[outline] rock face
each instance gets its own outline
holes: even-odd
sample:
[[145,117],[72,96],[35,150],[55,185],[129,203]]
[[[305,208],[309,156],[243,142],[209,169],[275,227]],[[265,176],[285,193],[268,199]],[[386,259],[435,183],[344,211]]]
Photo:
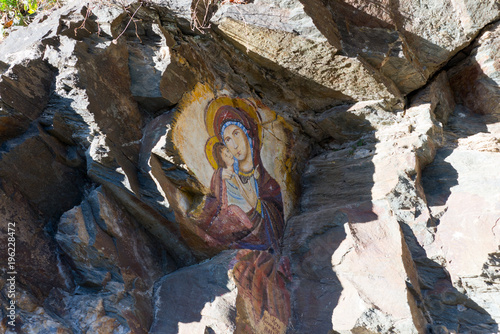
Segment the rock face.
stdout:
[[100,3],[67,2],[49,13],[39,14],[30,26],[12,31],[0,44],[0,185],[1,333],[20,333],[498,333],[500,320],[500,106],[500,9],[498,1],[447,0],[443,1],[286,0],[222,1],[154,0]]
[[348,55],[364,59],[396,84],[402,93],[406,94],[420,87],[457,52],[469,43],[483,27],[499,18],[499,3],[494,1],[479,2],[463,0],[457,1],[449,0],[440,2],[430,1],[423,2],[407,1],[382,1],[374,2],[366,0],[335,0],[325,1],[303,1],[305,10],[315,21],[317,27],[333,45],[342,45],[341,51]]

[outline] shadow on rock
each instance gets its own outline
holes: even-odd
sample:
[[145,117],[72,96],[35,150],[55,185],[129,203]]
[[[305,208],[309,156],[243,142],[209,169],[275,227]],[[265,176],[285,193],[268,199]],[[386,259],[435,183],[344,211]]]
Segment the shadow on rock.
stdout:
[[[446,162],[446,158],[454,151],[451,149],[440,149],[436,154],[434,161],[424,169],[422,177],[422,183],[426,196],[428,206],[432,207],[443,206],[445,205],[451,193],[451,187],[458,185],[458,172],[450,163]],[[438,225],[440,220],[436,219],[433,224]]]
[[236,288],[228,276],[232,261],[236,255],[236,251],[224,251],[220,255],[197,265],[181,269],[164,277],[155,284],[154,301],[155,314],[150,333],[155,334],[185,333],[222,332],[232,332],[236,317]]
[[[429,207],[431,211],[433,222],[437,227],[437,234],[442,233],[441,219],[446,218],[449,222],[448,214],[454,215],[450,210],[454,208],[454,204],[449,202],[454,192],[458,197],[469,192],[467,185],[470,178],[480,177],[482,165],[467,175],[467,171],[473,168],[475,159],[481,159],[477,155],[482,153],[465,150],[457,150],[461,145],[482,145],[480,141],[489,133],[488,125],[497,122],[496,116],[483,116],[472,114],[459,104],[445,128],[447,139],[445,146],[437,151],[435,160],[422,171],[422,183]],[[498,325],[488,312],[463,293],[467,288],[460,292],[452,285],[450,274],[442,265],[426,257],[425,250],[418,245],[416,241],[408,241],[413,247],[413,253],[417,248],[419,255],[414,257],[424,288],[423,293],[425,300],[425,304],[435,323],[444,325],[450,330],[479,332],[483,333],[498,332]],[[453,231],[447,233],[461,234],[460,222],[454,218]],[[479,136],[477,143],[473,143],[472,136]],[[463,210],[469,211],[473,208],[463,208]],[[447,226],[443,228],[447,230],[453,227]],[[448,242],[456,243],[456,240],[448,240]],[[440,238],[448,238],[446,234]],[[406,231],[407,236],[412,231]],[[462,215],[469,214],[464,211]],[[474,205],[469,200],[469,205]],[[480,201],[475,205],[481,205]]]
[[286,251],[290,254],[293,277],[290,286],[292,297],[292,317],[289,329],[289,333],[326,333],[337,327],[331,323],[338,320],[335,310],[345,289],[338,276],[344,274],[344,258],[350,258],[353,236],[362,224],[378,220],[378,214],[374,212],[371,190],[373,186],[374,165],[372,159],[375,152],[375,141],[373,129],[365,118],[349,111],[349,106],[338,106],[323,113],[303,116],[300,121],[306,132],[314,138],[322,146],[317,148],[317,155],[308,162],[302,180],[301,212],[289,220],[284,242]]
[[[494,175],[497,164],[491,154],[498,151],[496,138],[489,127],[498,122],[498,115],[483,115],[483,110],[471,110],[459,103],[444,128],[446,141],[443,147],[437,150],[435,159],[422,172],[422,185],[431,215],[431,224],[436,230],[434,234],[443,252],[442,257],[434,255],[431,260],[409,227],[404,227],[406,240],[412,253],[421,282],[423,302],[432,321],[431,331],[439,332],[444,328],[459,332],[492,333],[498,331],[498,324],[494,318],[495,307],[491,308],[483,296],[495,293],[494,285],[498,284],[495,279],[488,278],[486,271],[488,264],[473,266],[466,259],[471,256],[477,261],[486,253],[492,254],[496,251],[495,247],[489,246],[489,236],[494,235],[495,210],[488,206],[489,199],[495,192],[495,179],[491,178],[483,184],[488,175]],[[460,91],[454,79],[452,86],[455,91],[457,102],[468,102],[460,98]],[[492,85],[492,80],[485,75],[482,80]],[[490,287],[481,292],[481,284]],[[466,78],[472,81],[481,75]],[[469,103],[469,108],[474,107]]]
[[428,257],[424,248],[420,246],[412,230],[406,225],[402,224],[406,242],[410,248],[419,276],[420,286],[423,300],[418,301],[424,308],[430,318],[428,320],[430,324],[428,328],[429,333],[446,333],[449,331],[455,331],[458,333],[470,332],[471,333],[494,333],[498,332],[498,325],[488,312],[480,306],[465,293],[459,291],[453,284],[448,272],[442,264],[432,260]]

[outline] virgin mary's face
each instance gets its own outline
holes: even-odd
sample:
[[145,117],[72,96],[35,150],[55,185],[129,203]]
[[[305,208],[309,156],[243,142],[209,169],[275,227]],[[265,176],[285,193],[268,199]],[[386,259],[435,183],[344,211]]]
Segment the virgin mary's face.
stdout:
[[247,156],[250,152],[250,147],[247,136],[245,134],[238,126],[232,124],[225,129],[223,133],[225,143],[227,147],[233,156],[240,161],[245,160]]

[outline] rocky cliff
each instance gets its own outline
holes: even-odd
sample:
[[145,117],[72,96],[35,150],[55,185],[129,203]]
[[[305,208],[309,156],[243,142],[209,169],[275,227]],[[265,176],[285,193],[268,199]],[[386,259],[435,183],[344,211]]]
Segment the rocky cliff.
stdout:
[[499,333],[500,311],[500,5],[497,0],[282,0],[226,1],[152,0],[135,2],[70,2],[51,12],[40,14],[30,26],[13,31],[0,45],[0,186],[1,332],[10,333],[438,333]]

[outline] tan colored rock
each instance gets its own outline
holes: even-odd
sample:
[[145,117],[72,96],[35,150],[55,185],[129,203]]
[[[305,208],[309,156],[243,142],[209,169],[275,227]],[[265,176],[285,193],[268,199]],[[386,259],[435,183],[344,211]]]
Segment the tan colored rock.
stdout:
[[496,301],[500,298],[500,283],[498,278],[500,269],[498,265],[499,251],[488,254],[488,261],[483,264],[483,270],[481,275],[469,277],[461,277],[459,282],[469,297],[479,305],[483,307],[491,316],[495,321],[500,318],[500,307]]
[[[342,334],[363,329],[375,332],[387,332],[392,327],[398,332],[413,333],[424,332],[425,320],[414,299],[419,293],[410,289],[406,282],[417,282],[410,255],[405,244],[401,242],[402,233],[397,222],[383,202],[354,205],[336,210],[323,211],[314,220],[313,214],[300,216],[290,222],[296,241],[289,235],[293,243],[292,270],[295,274],[292,280],[292,294],[294,317],[293,327],[296,333],[334,330]],[[300,229],[297,220],[310,223],[315,221],[316,232]],[[325,219],[325,215],[331,219]]]
[[[448,60],[471,41],[481,29],[498,18],[500,14],[500,9],[495,1],[452,0],[419,2],[411,0],[397,1],[380,1],[376,2],[365,0],[337,0],[326,4],[320,0],[304,2],[305,11],[315,22],[318,29],[326,36],[334,38],[336,34],[330,31],[333,24],[340,37],[343,51],[351,56],[365,59],[375,68],[395,83],[402,93],[406,94],[424,85],[430,76],[445,64]],[[326,25],[324,17],[329,15],[333,17]]]
[[[395,14],[395,22],[399,27],[413,53],[426,73],[431,73],[443,64],[449,57],[474,38],[479,31],[488,24],[499,18],[500,10],[498,3],[490,1],[480,2],[469,0],[451,0],[443,2],[432,2],[415,6],[414,1],[408,0],[400,2]],[[430,21],[434,23],[430,25],[426,23]]]
[[[406,276],[414,274],[413,268],[404,267],[412,262],[401,238],[402,234],[396,219],[390,217],[390,211],[374,202],[373,208],[374,220],[365,220],[357,222],[355,215],[345,226],[346,237],[332,255],[332,269],[336,274],[342,287],[338,304],[333,310],[332,319],[333,328],[338,331],[348,331],[360,326],[368,329],[373,326],[372,331],[387,332],[391,328],[397,332],[406,333],[416,333],[424,331],[425,321],[421,313],[417,310],[416,303],[407,289],[406,280],[412,280]],[[363,317],[374,317],[368,323],[364,323]]]
[[[455,104],[445,75],[439,75],[428,87],[414,98],[407,111],[395,113],[387,112],[381,104],[361,102],[353,105],[336,107],[324,113],[304,119],[308,131],[324,142],[331,140],[330,146],[337,151],[328,151],[309,161],[303,180],[305,186],[301,198],[302,215],[291,218],[286,242],[292,251],[292,263],[297,281],[291,283],[295,287],[293,297],[294,313],[302,315],[294,324],[297,333],[319,330],[388,332],[392,326],[402,326],[396,332],[425,332],[427,327],[426,311],[421,303],[422,297],[419,266],[413,262],[420,250],[419,244],[432,244],[434,237],[428,225],[432,218],[419,183],[421,168],[432,161],[443,140],[443,128],[433,114],[439,110],[442,119],[447,118]],[[399,293],[407,299],[401,304],[402,297],[392,300],[386,293],[387,286],[392,286],[390,295]],[[398,245],[398,250],[384,250],[389,244]],[[386,276],[391,269],[399,271]],[[392,263],[389,268],[383,269],[386,263]],[[386,243],[383,238],[395,238]],[[378,307],[371,309],[370,302]]]
[[[428,225],[433,236],[424,241],[411,226],[421,246],[414,248],[415,258],[423,286],[424,303],[435,323],[444,326],[451,331],[468,331],[482,333],[496,332],[499,315],[497,303],[493,301],[498,295],[499,283],[494,273],[495,269],[494,263],[499,244],[496,227],[499,214],[497,205],[499,196],[496,168],[498,164],[499,126],[498,116],[494,114],[482,116],[471,114],[483,111],[471,109],[483,97],[473,90],[468,91],[463,84],[477,84],[478,89],[482,89],[482,83],[488,83],[486,74],[481,81],[476,82],[477,77],[470,77],[469,70],[479,66],[474,55],[480,47],[479,41],[474,47],[470,57],[449,70],[450,85],[458,102],[466,105],[458,104],[449,118],[444,133],[443,147],[437,149],[435,158],[422,172],[422,187],[429,210],[430,218]],[[483,36],[489,36],[489,28]]]
[[484,327],[471,327],[471,331],[486,332],[495,327],[494,323],[500,316],[499,309],[495,300],[500,292],[500,284],[495,263],[500,243],[498,224],[500,213],[498,206],[499,193],[497,168],[500,161],[498,156],[500,131],[498,117],[473,115],[464,109],[457,109],[450,122],[446,146],[438,151],[435,161],[424,171],[424,188],[429,206],[436,223],[435,242],[424,247],[429,257],[441,261],[449,274],[454,288],[467,295],[470,300],[459,300],[453,302],[462,312],[462,316],[466,318],[466,310],[472,308],[483,314]]
[[443,125],[447,123],[449,116],[455,111],[456,103],[447,73],[445,72],[440,72],[430,83],[429,88],[424,90],[418,94],[418,98],[412,103],[417,104],[424,102],[430,102],[431,104],[432,113],[439,122]]
[[[450,189],[450,195],[446,203],[447,211],[440,217],[436,238],[436,247],[440,248],[447,263],[447,268],[453,280],[457,281],[461,277],[480,275],[484,264],[488,259],[489,254],[495,252],[500,244],[499,232],[496,228],[498,224],[499,214],[496,208],[498,195],[498,180],[494,178],[492,171],[498,166],[499,161],[496,153],[461,151],[456,150],[452,152],[445,151],[441,154],[451,153],[444,160],[458,173],[457,184]],[[462,251],[467,248],[467,252]]]
[[[272,30],[293,33],[301,36],[307,39],[318,41],[327,41],[328,36],[318,29],[318,25],[313,22],[313,18],[304,11],[305,6],[300,0],[256,0],[258,1],[248,2],[241,6],[232,5],[220,6],[212,19],[214,23],[224,17],[243,22],[250,25]],[[342,49],[339,40],[329,39],[330,44],[338,50]],[[335,26],[326,17],[327,25],[326,29],[334,29],[330,32],[335,33]]]
[[[452,119],[449,125],[451,129],[465,128],[464,132],[473,132],[483,128],[478,120],[469,125],[466,115],[456,115],[461,108],[455,109],[455,115],[449,116],[454,104],[446,78],[442,73],[435,81],[413,98],[403,120],[397,122],[402,125],[409,121],[408,133],[397,127],[381,128],[376,135],[383,139],[377,147],[381,152],[390,152],[389,146],[392,142],[397,154],[386,158],[381,170],[386,172],[380,175],[398,175],[398,181],[388,197],[393,211],[403,229],[404,236],[416,268],[421,292],[420,297],[423,302],[420,307],[428,313],[433,321],[432,328],[443,325],[449,330],[467,330],[484,333],[494,330],[493,312],[485,311],[486,304],[478,306],[467,291],[460,286],[453,277],[450,278],[445,254],[448,247],[464,250],[462,242],[446,242],[446,246],[438,242],[441,225],[440,219],[447,215],[449,208],[445,205],[451,200],[449,188],[456,185],[457,172],[448,166],[447,157],[456,146],[457,137],[445,131],[443,137],[443,128],[435,118],[435,113],[439,113],[440,120]],[[471,218],[463,211],[468,203],[473,203],[470,199],[460,203],[455,203],[456,216],[450,222],[448,233],[453,234],[458,226],[455,224],[463,218],[471,224]],[[461,253],[459,262],[464,261],[456,267],[466,268],[468,255]],[[489,253],[493,252],[495,248],[489,247],[489,251],[481,255],[475,253],[475,259],[482,257],[484,262]],[[401,160],[404,151],[410,158],[406,163]],[[480,251],[477,246],[472,246],[469,254]],[[441,145],[451,145],[446,149],[441,149]],[[373,159],[377,170],[377,155]],[[469,159],[457,158],[457,162]],[[456,132],[465,137],[465,133]],[[447,143],[445,139],[456,143]],[[458,183],[467,184],[467,180]],[[375,172],[374,181],[378,180]],[[474,264],[480,267],[479,261]],[[387,181],[382,184],[387,187]],[[486,244],[489,239],[485,237]],[[493,123],[491,128],[496,128]],[[422,172],[425,166],[429,166]],[[478,228],[475,232],[480,233]]]
[[263,66],[279,72],[282,68],[303,79],[310,81],[337,92],[337,98],[342,101],[378,100],[382,99],[396,102],[401,100],[401,96],[398,90],[391,81],[387,80],[368,64],[353,58],[337,55],[337,50],[327,42],[311,40],[292,33],[262,28],[231,19],[226,19],[221,21],[218,27],[240,50],[248,54],[254,61]]
[[[336,152],[327,152],[309,161],[304,180],[305,187],[301,203],[303,213],[291,219],[285,242],[292,251],[292,270],[294,274],[292,299],[293,311],[297,318],[293,323],[296,333],[334,330],[342,333],[364,329],[383,333],[393,326],[398,326],[398,332],[423,332],[426,322],[415,301],[420,298],[416,272],[406,244],[401,242],[402,233],[397,221],[385,201],[392,188],[398,184],[398,175],[413,162],[414,167],[416,160],[415,153],[406,152],[411,161],[406,161],[403,154],[406,149],[394,145],[402,139],[407,120],[382,110],[380,106],[360,103],[344,110],[337,108],[338,113],[344,112],[363,119],[379,129],[381,144],[374,144],[374,138],[378,133],[365,134],[361,139],[348,143]],[[400,298],[390,299],[386,292],[386,286],[391,286],[391,294],[404,296],[404,301]],[[390,141],[389,134],[396,137],[399,130],[401,136]],[[393,245],[399,249],[383,250]],[[391,269],[384,266],[392,262]],[[390,155],[396,151],[399,155]],[[390,274],[390,270],[398,271]]]

